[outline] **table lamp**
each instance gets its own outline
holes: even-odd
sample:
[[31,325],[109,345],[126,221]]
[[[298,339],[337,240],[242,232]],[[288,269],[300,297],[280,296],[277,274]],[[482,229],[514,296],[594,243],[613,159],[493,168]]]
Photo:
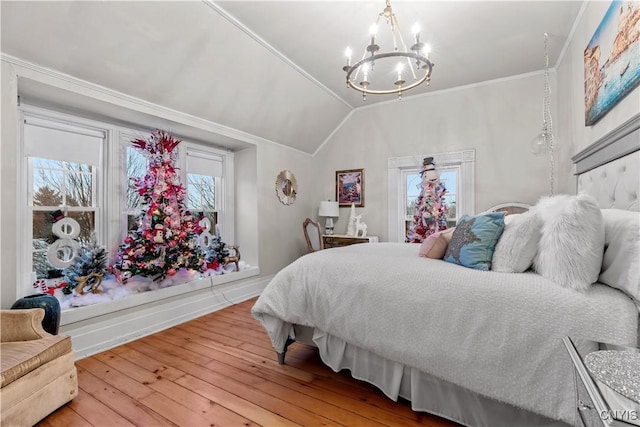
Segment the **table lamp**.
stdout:
[[333,218],[339,218],[339,206],[338,202],[330,201],[321,201],[320,204],[318,214],[321,217],[326,217],[325,230],[325,234],[332,235],[334,229]]

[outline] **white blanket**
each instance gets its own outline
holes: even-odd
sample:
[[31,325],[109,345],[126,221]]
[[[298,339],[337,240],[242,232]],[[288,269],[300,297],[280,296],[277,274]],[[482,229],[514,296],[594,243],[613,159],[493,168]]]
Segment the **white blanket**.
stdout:
[[262,294],[253,308],[253,315],[264,324],[276,349],[281,351],[292,324],[312,326],[385,358],[399,362],[481,394],[553,418],[575,424],[574,380],[571,363],[560,339],[566,336],[631,346],[637,343],[638,312],[630,298],[606,285],[594,285],[585,294],[565,289],[533,273],[514,274],[478,271],[437,260],[418,257],[419,244],[382,243],[355,245],[316,252],[302,257],[278,273]]

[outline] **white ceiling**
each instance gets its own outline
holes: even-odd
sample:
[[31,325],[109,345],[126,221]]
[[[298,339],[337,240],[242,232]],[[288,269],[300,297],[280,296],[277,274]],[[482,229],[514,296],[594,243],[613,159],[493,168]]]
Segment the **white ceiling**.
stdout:
[[[2,0],[0,4],[1,20],[1,47],[3,53],[154,103],[310,153],[314,152],[353,108],[396,98],[392,96],[368,96],[364,103],[359,93],[346,88],[343,70],[345,46],[360,52],[366,44],[368,29],[384,6],[384,1],[261,1],[91,2],[77,1],[33,2]],[[582,5],[580,1],[394,1],[392,5],[406,39],[414,22],[422,24],[422,38],[433,46],[432,59],[435,65],[430,86],[423,85],[407,93],[404,97],[542,70],[544,32],[549,33],[550,66],[555,66]]]
[[[554,66],[557,61],[581,6],[581,1],[535,1],[392,1],[391,5],[397,18],[407,45],[412,41],[411,28],[415,22],[420,23],[422,40],[432,45],[431,59],[435,63],[430,86],[423,85],[404,95],[409,96],[542,70],[544,63],[544,33],[548,33],[550,65]],[[368,30],[386,4],[383,0],[372,1],[216,1],[218,6],[328,88],[354,107],[394,99],[396,95],[380,96],[369,96],[364,104],[360,93],[346,87],[343,67],[345,63],[344,50],[348,47],[361,54],[368,43]],[[383,50],[390,51],[389,45],[378,42]],[[380,20],[380,34],[384,30]]]

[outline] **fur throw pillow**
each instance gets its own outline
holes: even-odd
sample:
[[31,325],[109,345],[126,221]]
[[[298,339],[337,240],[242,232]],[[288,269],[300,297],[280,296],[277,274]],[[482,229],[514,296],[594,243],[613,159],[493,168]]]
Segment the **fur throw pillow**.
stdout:
[[491,271],[511,273],[522,273],[531,267],[538,248],[538,244],[541,236],[541,219],[532,211],[521,214],[513,214],[505,217],[505,228],[495,248],[492,260]]
[[538,215],[542,222],[542,233],[534,263],[535,270],[544,277],[557,283],[562,286],[580,291],[584,291],[597,281],[603,259],[604,245],[604,225],[601,211],[596,202],[592,197],[585,194],[580,194],[576,196],[562,195],[541,198],[532,210]]

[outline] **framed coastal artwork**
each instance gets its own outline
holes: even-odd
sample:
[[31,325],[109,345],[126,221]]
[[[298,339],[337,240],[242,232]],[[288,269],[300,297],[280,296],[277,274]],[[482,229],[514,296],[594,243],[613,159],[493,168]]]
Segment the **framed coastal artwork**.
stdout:
[[352,169],[350,170],[344,170],[336,171],[336,199],[340,206],[345,206],[347,207],[354,203],[356,207],[364,207],[364,169]]
[[584,52],[585,82],[585,125],[590,126],[594,124],[611,110],[618,103],[636,87],[640,84],[640,0],[627,1],[613,0]]

